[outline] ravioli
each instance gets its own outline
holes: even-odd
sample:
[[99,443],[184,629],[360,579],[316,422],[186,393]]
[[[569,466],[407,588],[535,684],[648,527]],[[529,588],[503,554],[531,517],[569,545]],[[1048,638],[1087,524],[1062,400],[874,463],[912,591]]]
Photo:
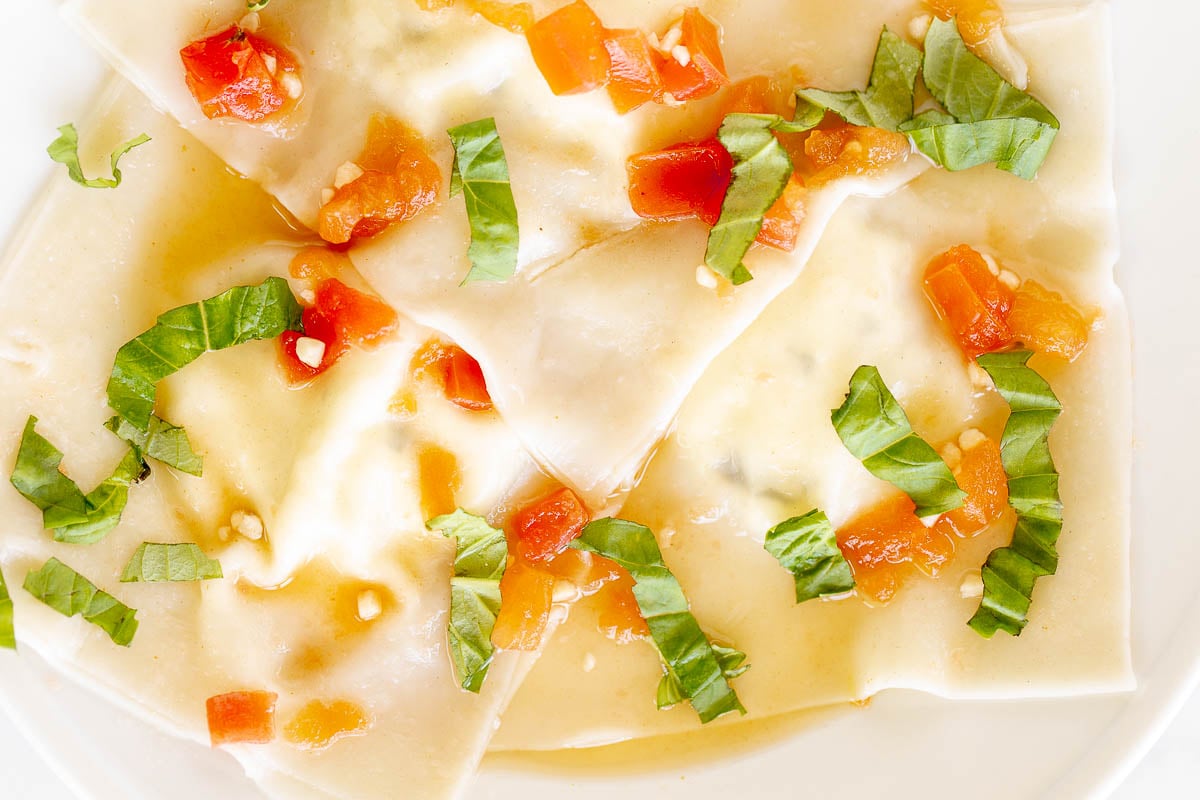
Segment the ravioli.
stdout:
[[[488,113],[497,116],[510,166],[521,227],[520,271],[507,283],[458,286],[467,272],[467,222],[462,202],[444,201],[352,253],[359,270],[387,300],[417,321],[443,331],[480,361],[497,406],[534,458],[596,506],[628,487],[706,365],[799,273],[833,212],[849,193],[886,194],[927,167],[917,156],[876,178],[838,182],[810,194],[802,239],[792,255],[757,247],[747,262],[756,278],[733,294],[718,295],[694,280],[704,252],[704,229],[698,225],[639,224],[629,208],[624,161],[633,152],[670,143],[714,114],[712,102],[615,115],[604,92],[554,98],[534,64],[525,41],[456,8],[433,14],[411,2],[275,0],[263,16],[286,20],[291,47],[304,58],[305,92],[293,128],[277,135],[248,126],[204,119],[183,81],[178,52],[187,42],[235,21],[245,10],[237,0],[195,0],[163,7],[108,0],[73,0],[67,8],[123,73],[237,170],[260,182],[303,222],[313,223],[323,187],[331,185],[336,167],[358,154],[370,114],[383,109],[424,133],[444,170],[452,159],[445,129]],[[799,4],[778,15],[766,37],[753,15],[733,13],[736,3],[702,2],[703,9],[725,23],[725,48],[731,74],[742,76],[804,63],[807,77],[820,84],[857,85],[884,23],[903,27],[916,6],[910,1],[853,0],[836,4]],[[670,21],[674,1],[604,3],[599,12],[611,24],[656,26]],[[538,3],[544,13],[559,4]]]
[[[1098,5],[1010,20],[1006,31],[1036,70],[1035,89],[1063,120],[1060,138],[1035,182],[1022,182],[989,167],[959,174],[931,170],[883,203],[852,201],[835,217],[807,270],[705,373],[621,514],[653,527],[700,620],[720,639],[750,653],[751,668],[735,682],[751,718],[869,697],[887,688],[908,688],[956,699],[1042,697],[1128,690],[1134,686],[1129,647],[1128,506],[1131,451],[1130,343],[1124,302],[1112,278],[1117,246],[1111,167],[1111,103],[1106,85],[1109,54],[1107,7]],[[997,398],[974,388],[962,357],[922,297],[920,273],[933,255],[958,242],[971,242],[1026,276],[1061,287],[1099,317],[1084,355],[1069,367],[1040,356],[1034,364],[1047,376],[1066,409],[1051,437],[1066,515],[1059,572],[1037,584],[1029,628],[1018,638],[983,639],[965,625],[980,599],[960,596],[960,586],[1012,532],[1002,526],[963,544],[948,572],[936,580],[912,579],[881,609],[852,598],[795,605],[792,578],[762,547],[763,533],[781,520],[819,506],[839,525],[886,491],[845,449],[829,421],[857,364],[876,364],[921,432],[931,443],[952,440],[965,421],[997,431]],[[656,652],[642,641],[618,647],[598,633],[586,600],[559,630],[515,698],[492,745],[497,750],[549,750],[692,730],[696,722],[690,709],[656,710],[653,689],[661,673]]]
[[[406,321],[395,339],[373,351],[353,353],[305,391],[289,391],[279,368],[276,342],[257,342],[205,356],[163,383],[157,411],[185,428],[206,459],[203,479],[158,467],[132,491],[121,525],[101,543],[87,546],[53,543],[36,509],[8,486],[0,494],[0,560],[13,597],[20,641],[66,673],[182,736],[206,742],[205,699],[231,690],[277,691],[280,732],[312,700],[353,702],[369,722],[367,735],[345,737],[314,753],[286,742],[228,748],[264,786],[305,786],[302,796],[389,797],[398,783],[423,796],[448,796],[472,773],[500,711],[531,657],[505,653],[496,659],[481,696],[460,691],[446,652],[447,581],[454,548],[441,535],[424,530],[417,449],[433,444],[456,456],[462,477],[456,500],[472,508],[494,508],[537,473],[515,438],[496,415],[471,416],[428,392],[418,395],[422,413],[403,421],[387,409],[406,381],[412,352],[433,332]],[[88,128],[91,143],[145,129],[156,144],[125,165],[126,183],[116,192],[85,191],[58,174],[4,265],[0,309],[6,324],[0,344],[0,460],[12,464],[26,415],[39,416],[39,431],[66,453],[64,470],[88,488],[119,458],[119,442],[102,427],[107,415],[104,388],[116,349],[168,308],[286,271],[300,241],[258,188],[232,175],[200,145],[124,83],[110,90]],[[140,628],[129,650],[116,647],[94,626],[58,615],[20,588],[24,575],[52,554],[137,610]],[[225,580],[196,583],[118,583],[123,567],[141,541],[192,541],[223,563]],[[252,509],[265,523],[264,541],[218,535],[236,509]],[[365,623],[355,610],[358,593],[369,589],[379,598],[383,613]]]

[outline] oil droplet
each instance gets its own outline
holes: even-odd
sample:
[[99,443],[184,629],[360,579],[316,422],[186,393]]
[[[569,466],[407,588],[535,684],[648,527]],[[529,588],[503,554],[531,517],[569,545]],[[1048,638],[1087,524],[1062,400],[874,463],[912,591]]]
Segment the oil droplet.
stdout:
[[356,704],[343,700],[326,701],[314,700],[306,704],[284,727],[284,736],[287,741],[305,750],[323,750],[342,737],[365,734],[371,723],[363,709]]

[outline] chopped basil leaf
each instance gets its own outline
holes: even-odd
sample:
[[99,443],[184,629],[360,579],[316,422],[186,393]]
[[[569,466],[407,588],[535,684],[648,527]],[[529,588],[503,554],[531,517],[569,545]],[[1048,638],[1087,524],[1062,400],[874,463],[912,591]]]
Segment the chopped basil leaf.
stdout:
[[247,9],[250,11],[260,11],[266,8],[272,0],[247,0]]
[[925,40],[924,81],[930,92],[949,114],[921,115],[902,126],[922,152],[936,163],[952,171],[992,162],[999,168],[1031,181],[1046,157],[1059,129],[1059,121],[1042,103],[1008,83],[988,64],[970,51],[961,37],[955,22],[934,19]]
[[984,637],[991,637],[998,629],[1018,636],[1027,623],[1033,588],[1037,577],[1055,574],[1058,563],[1057,543],[1063,524],[1062,506],[1058,490],[1059,477],[1049,449],[1048,434],[1063,409],[1048,383],[1026,363],[1033,354],[1028,350],[978,356],[977,362],[992,378],[997,390],[1012,408],[1001,439],[1002,461],[1008,477],[1009,503],[1017,513],[1017,522],[1010,546],[993,550],[982,569],[984,594],[979,608],[968,624]]
[[118,416],[113,416],[105,426],[119,437],[135,447],[143,457],[148,457],[181,471],[198,477],[202,475],[203,462],[200,456],[195,453],[185,430],[152,415],[148,429],[144,431]]
[[87,579],[56,558],[51,558],[39,570],[28,573],[24,582],[24,588],[37,599],[65,616],[82,615],[84,619],[105,631],[116,645],[127,646],[131,643],[138,627],[135,609],[130,608],[97,587]]
[[121,417],[139,430],[149,431],[158,382],[190,363],[206,352],[219,350],[254,340],[275,338],[285,330],[302,331],[301,310],[285,279],[273,277],[256,286],[237,286],[209,299],[176,308],[159,316],[155,325],[121,347],[117,354],[107,389],[109,406]]
[[144,133],[124,143],[110,154],[110,163],[113,177],[88,179],[84,176],[78,155],[78,135],[74,125],[69,123],[58,128],[60,136],[47,147],[47,152],[53,161],[64,164],[67,168],[69,177],[76,183],[89,188],[115,188],[121,183],[122,175],[118,167],[119,160],[132,149],[150,141],[150,137]]
[[120,461],[113,473],[85,496],[76,483],[59,470],[64,454],[34,430],[37,417],[29,416],[24,430],[10,482],[21,494],[43,512],[43,526],[54,533],[54,540],[77,544],[89,544],[98,541],[118,525],[128,498],[129,486],[143,475],[146,466],[135,449],[131,448]]
[[629,572],[635,581],[633,592],[668,674],[673,675],[681,699],[688,699],[703,724],[734,710],[745,714],[745,710],[727,681],[716,651],[692,614],[681,587],[663,561],[660,550],[651,529],[633,522],[612,518],[606,518],[590,522],[570,547],[596,553],[614,561]]
[[764,548],[794,576],[797,603],[824,596],[842,594],[853,589],[855,584],[849,565],[838,547],[835,530],[825,514],[817,509],[800,516],[791,518],[776,525],[765,534]]
[[861,91],[830,92],[818,89],[797,89],[797,119],[815,120],[809,128],[820,122],[826,110],[832,111],[853,125],[882,128],[893,132],[913,116],[913,96],[916,77],[921,68],[922,52],[885,28],[879,39],[867,88]]
[[483,518],[458,509],[453,513],[428,520],[427,527],[455,540],[456,552],[451,588],[451,600],[448,630],[451,655],[462,689],[479,693],[494,654],[491,636],[501,601],[499,582],[505,570],[507,555],[507,543],[503,532],[489,526]]
[[2,573],[0,571],[0,647],[16,650],[16,645],[13,618],[13,604]]
[[923,517],[941,513],[961,507],[966,495],[957,484],[951,471],[931,445],[915,434],[905,413],[873,366],[861,366],[853,373],[845,402],[832,413],[833,425],[846,447],[875,476],[890,483],[909,495],[917,506],[916,514]]
[[734,159],[732,179],[722,203],[720,217],[709,233],[705,261],[707,266],[736,285],[749,281],[753,277],[741,261],[759,233],[766,213],[783,192],[794,169],[787,152],[775,137],[773,130],[790,125],[776,115],[735,113],[726,116],[718,132],[718,139]]
[[513,196],[505,153],[493,118],[486,118],[452,128],[448,132],[455,150],[451,179],[450,197],[464,194],[471,235],[468,254],[473,266],[462,283],[476,281],[505,281],[516,272],[519,240],[517,210]]
[[219,561],[209,558],[195,543],[159,543],[143,542],[137,549],[126,566],[121,577],[121,582],[186,582],[223,578],[223,572]]
[[[746,654],[734,648],[726,647],[713,642],[711,645],[726,681],[731,680],[743,674],[750,666],[745,664]],[[656,702],[659,709],[667,709],[679,703],[684,699],[683,688],[675,674],[668,668],[660,681],[657,692]]]

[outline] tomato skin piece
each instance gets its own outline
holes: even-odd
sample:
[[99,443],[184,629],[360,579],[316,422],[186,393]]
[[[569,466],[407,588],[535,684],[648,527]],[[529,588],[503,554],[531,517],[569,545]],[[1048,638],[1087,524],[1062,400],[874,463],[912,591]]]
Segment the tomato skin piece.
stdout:
[[959,245],[934,258],[926,269],[924,279],[925,291],[938,315],[950,328],[963,352],[970,357],[1002,349],[1012,343],[1013,337],[1007,321],[1014,299],[1013,290],[1006,286],[991,272],[982,256],[967,245]]
[[447,399],[462,408],[472,411],[487,411],[492,409],[493,405],[482,370],[477,361],[464,350],[456,346],[448,348],[449,352],[444,375],[444,389]]
[[572,490],[564,487],[549,494],[520,509],[511,520],[512,531],[524,557],[534,561],[548,560],[560,553],[579,535],[590,520],[590,514],[580,499]]
[[[288,50],[263,37],[233,25],[215,34],[193,42],[180,50],[187,86],[207,118],[234,118],[249,122],[259,122],[283,109],[291,99],[281,80],[281,76],[298,72],[296,60]],[[268,59],[275,59],[275,71],[268,68]]]
[[[314,304],[302,312],[303,334],[293,331],[285,331],[280,337],[286,374],[293,385],[303,385],[331,367],[352,347],[372,347],[395,330],[399,322],[398,314],[382,300],[351,288],[335,278],[330,278],[320,282],[316,288]],[[314,368],[300,361],[296,354],[296,342],[303,337],[318,339],[325,344],[325,351],[319,367]]]
[[1008,321],[1013,339],[1021,342],[1030,349],[1040,353],[1053,355],[1072,362],[1085,350],[1088,340],[1089,326],[1083,315],[1057,293],[1046,288],[1032,280],[1027,280],[1016,291]]
[[604,85],[608,80],[611,63],[601,22],[593,10],[582,0],[577,0],[534,23],[525,34],[534,60],[555,95],[566,95],[587,92]]
[[635,213],[644,218],[659,220],[675,220],[699,216],[711,225],[717,221],[724,196],[732,179],[733,159],[716,139],[697,143],[676,145],[668,149],[633,155],[627,161],[630,200]]
[[725,63],[720,45],[720,31],[716,24],[708,18],[697,7],[687,7],[680,23],[682,34],[679,44],[687,49],[689,56],[688,65],[682,65],[673,57],[658,55],[658,65],[665,90],[677,101],[695,100],[710,96],[729,83]]
[[644,33],[637,29],[607,30],[605,45],[610,58],[611,66],[607,90],[618,113],[625,114],[650,101],[660,101],[664,90],[654,54]]
[[206,700],[207,719],[212,747],[228,744],[245,743],[266,744],[275,739],[275,707],[278,694],[262,691],[237,691],[211,697]]

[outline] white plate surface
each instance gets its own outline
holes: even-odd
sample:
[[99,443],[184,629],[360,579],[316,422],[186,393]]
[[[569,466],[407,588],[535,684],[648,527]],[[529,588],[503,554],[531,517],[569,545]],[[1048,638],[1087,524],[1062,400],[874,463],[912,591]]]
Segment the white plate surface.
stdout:
[[[750,742],[728,757],[706,760],[664,758],[658,770],[573,769],[489,762],[469,796],[502,800],[545,796],[569,788],[571,798],[674,797],[704,800],[721,797],[920,796],[924,798],[1080,798],[1106,795],[1141,758],[1200,680],[1200,594],[1195,576],[1200,559],[1200,537],[1192,506],[1196,480],[1191,454],[1200,444],[1200,362],[1192,334],[1200,289],[1200,269],[1195,265],[1196,187],[1200,185],[1200,105],[1193,101],[1194,30],[1200,29],[1200,5],[1192,0],[1115,0],[1114,9],[1118,98],[1118,190],[1123,250],[1118,276],[1129,298],[1134,323],[1135,451],[1133,569],[1134,660],[1140,688],[1132,694],[1049,702],[951,703],[910,693],[887,693],[864,711],[833,714],[783,736]],[[172,740],[59,679],[27,653],[20,659],[0,655],[0,703],[75,794],[95,800],[256,798],[230,759],[197,746]],[[43,153],[57,125],[81,117],[106,74],[103,66],[56,17],[49,0],[5,3],[0,18],[10,33],[0,54],[0,107],[6,110],[0,137],[6,172],[0,187],[0,238],[10,239],[25,208],[53,167]]]

